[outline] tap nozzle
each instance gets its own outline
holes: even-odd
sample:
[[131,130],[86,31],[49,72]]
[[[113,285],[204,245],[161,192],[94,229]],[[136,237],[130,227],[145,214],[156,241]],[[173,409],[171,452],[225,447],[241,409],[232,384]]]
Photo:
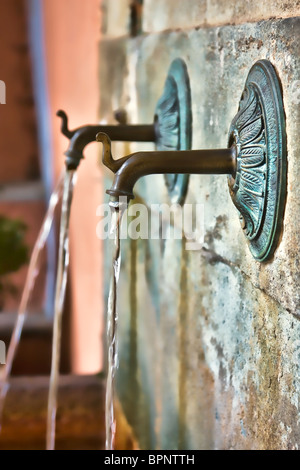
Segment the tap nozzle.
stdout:
[[[115,174],[118,172],[125,162],[129,159],[131,155],[129,155],[117,160],[114,160],[111,150],[111,140],[109,136],[103,132],[99,132],[96,136],[96,141],[102,143],[103,147],[102,154],[102,160],[103,164]],[[121,190],[116,191],[110,190],[105,191],[111,196],[110,199],[111,202],[117,202],[120,197],[125,197],[129,199],[133,199],[134,197],[132,193],[124,192]]]

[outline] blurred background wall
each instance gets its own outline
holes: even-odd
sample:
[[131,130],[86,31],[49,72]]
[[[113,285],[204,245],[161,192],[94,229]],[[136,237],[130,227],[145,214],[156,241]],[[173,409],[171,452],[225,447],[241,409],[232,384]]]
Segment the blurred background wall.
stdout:
[[[53,167],[55,178],[60,174],[64,160],[63,152],[66,150],[68,142],[59,131],[60,121],[55,115],[57,109],[64,109],[69,115],[69,124],[71,128],[98,122],[99,102],[98,67],[99,62],[98,47],[100,36],[100,0],[43,0],[43,16],[45,39],[45,57],[47,72],[50,112],[54,153],[53,158]],[[70,233],[70,255],[71,268],[70,272],[71,306],[71,346],[72,368],[74,372],[94,372],[100,368],[101,358],[102,293],[101,254],[101,246],[96,236],[96,209],[102,200],[101,172],[97,160],[98,150],[97,144],[92,144],[85,151],[86,158],[78,172],[78,179],[74,195]]]
[[[0,106],[0,153],[1,159],[0,182],[0,215],[23,221],[27,227],[25,240],[30,252],[38,233],[50,194],[64,166],[64,152],[69,144],[60,131],[60,120],[56,115],[57,109],[64,109],[68,114],[70,128],[98,122],[99,87],[98,82],[98,67],[99,63],[98,44],[100,37],[101,13],[99,0],[0,0],[0,79],[6,83],[6,104]],[[72,211],[70,234],[70,274],[65,317],[62,368],[78,373],[96,372],[102,367],[102,298],[101,245],[96,236],[96,207],[102,200],[101,172],[97,161],[98,149],[95,144],[86,149],[86,159],[79,169]],[[25,361],[26,351],[22,348],[18,356],[19,366],[14,370],[23,373],[48,371],[50,364],[50,353],[52,329],[53,297],[56,268],[57,227],[52,234],[30,306],[31,313],[38,313],[30,321],[31,335],[43,336],[39,343],[44,343],[45,355],[37,369],[32,364],[37,361],[31,356]],[[28,267],[24,266],[9,277],[18,290],[17,296],[6,295],[0,317],[0,334],[8,343]]]

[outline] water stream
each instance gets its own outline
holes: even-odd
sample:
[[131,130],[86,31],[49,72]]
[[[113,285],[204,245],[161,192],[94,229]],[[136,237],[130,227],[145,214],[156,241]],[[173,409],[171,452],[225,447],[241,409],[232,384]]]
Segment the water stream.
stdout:
[[[28,309],[28,305],[40,267],[41,253],[46,244],[52,225],[56,207],[62,196],[62,204],[60,226],[58,260],[54,312],[52,351],[52,359],[48,403],[46,446],[47,450],[55,450],[55,440],[58,384],[61,347],[62,320],[67,281],[67,274],[69,263],[69,221],[76,171],[68,171],[63,173],[50,199],[48,209],[32,253],[26,280],[17,317],[7,355],[6,363],[3,374],[0,378],[0,432],[1,430],[1,421],[5,399],[9,388],[9,381],[13,364],[17,351]],[[114,408],[115,392],[115,378],[118,365],[117,325],[118,321],[117,306],[117,288],[119,279],[121,262],[120,241],[120,229],[122,216],[127,208],[126,204],[111,203],[112,217],[111,235],[114,241],[113,266],[108,302],[107,317],[107,340],[108,354],[106,398],[105,407],[106,433],[106,450],[114,450],[115,442],[116,425]]]
[[118,355],[117,332],[118,317],[117,308],[117,290],[120,272],[121,261],[120,238],[120,229],[122,216],[126,208],[124,204],[114,203],[111,202],[110,205],[112,212],[111,234],[113,235],[114,245],[114,249],[112,265],[112,275],[108,300],[107,319],[107,337],[108,357],[107,374],[106,395],[105,410],[106,432],[106,450],[114,450],[116,427],[116,423],[114,410],[115,388],[115,377],[118,366]]
[[61,348],[62,319],[67,281],[67,274],[69,263],[69,223],[71,207],[76,171],[67,171],[65,175],[62,207],[60,228],[59,245],[58,262],[55,297],[54,312],[53,338],[52,347],[52,357],[50,381],[48,400],[47,431],[46,440],[46,446],[47,450],[54,450],[55,446],[56,415],[57,409],[57,397]]
[[17,316],[9,346],[7,353],[6,362],[5,366],[3,370],[3,374],[0,378],[0,433],[1,431],[3,410],[6,396],[9,389],[9,381],[13,364],[18,348],[24,324],[28,311],[29,302],[35,285],[35,281],[40,269],[41,256],[40,256],[45,246],[53,224],[55,209],[61,198],[64,180],[64,176],[62,174],[55,189],[51,195],[47,211],[41,228],[33,249],[30,261],[26,279]]

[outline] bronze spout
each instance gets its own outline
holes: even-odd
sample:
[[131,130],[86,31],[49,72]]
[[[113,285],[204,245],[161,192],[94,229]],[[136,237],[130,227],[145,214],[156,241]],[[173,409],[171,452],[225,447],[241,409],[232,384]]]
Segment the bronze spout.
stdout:
[[155,128],[154,124],[148,125],[128,125],[124,124],[114,125],[89,125],[83,126],[72,131],[68,129],[68,117],[64,111],[61,110],[57,112],[57,116],[62,117],[61,132],[70,139],[69,147],[65,153],[66,157],[66,165],[67,169],[72,170],[76,169],[83,158],[83,149],[90,143],[96,141],[95,135],[100,132],[104,132],[108,134],[113,141],[155,142],[156,138]]
[[221,174],[234,175],[236,167],[236,158],[237,152],[235,144],[231,147],[227,149],[211,150],[168,151],[140,152],[134,153],[115,161],[112,157],[111,152],[111,143],[109,137],[103,133],[97,133],[96,141],[103,143],[103,163],[116,174],[114,180],[111,190],[106,191],[114,200],[124,196],[130,199],[134,198],[133,192],[133,188],[138,179],[144,176],[152,174],[167,174],[171,173],[184,174]]

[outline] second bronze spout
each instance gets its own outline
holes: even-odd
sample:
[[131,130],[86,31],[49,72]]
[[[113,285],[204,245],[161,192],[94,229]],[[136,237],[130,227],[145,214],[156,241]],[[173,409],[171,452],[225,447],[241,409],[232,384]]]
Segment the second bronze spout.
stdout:
[[128,125],[124,124],[114,125],[85,125],[71,131],[68,127],[68,118],[65,112],[61,110],[59,110],[56,115],[62,118],[61,131],[70,141],[69,147],[65,153],[66,157],[66,166],[68,170],[73,170],[77,168],[84,157],[83,152],[88,143],[95,142],[95,135],[100,132],[104,132],[108,134],[112,140],[118,141],[155,142],[156,138],[155,128],[155,124],[145,125]]

